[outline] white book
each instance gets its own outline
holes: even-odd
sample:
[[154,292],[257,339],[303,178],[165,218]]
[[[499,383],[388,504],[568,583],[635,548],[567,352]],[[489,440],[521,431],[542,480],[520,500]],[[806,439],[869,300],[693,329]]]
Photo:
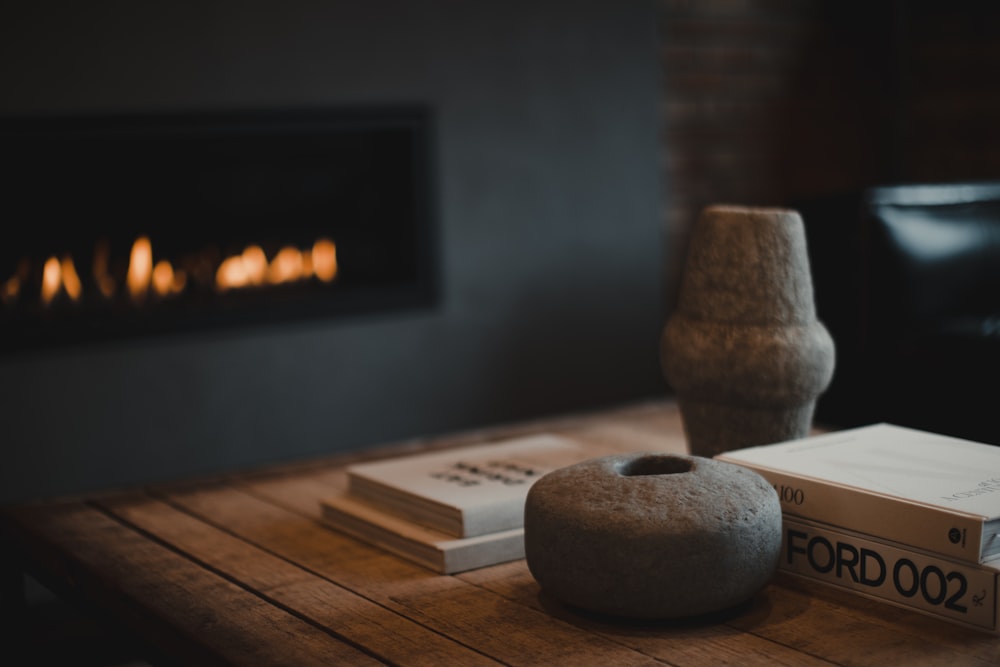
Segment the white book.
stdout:
[[883,423],[814,436],[792,441],[725,452],[715,458],[753,469],[775,486],[785,515],[818,521],[972,563],[986,561],[1000,554],[1000,447]]
[[321,499],[321,513],[326,523],[336,529],[442,574],[450,574],[524,558],[523,529],[519,528],[470,538],[457,538],[419,525],[374,507],[347,494]]
[[850,591],[857,594],[979,630],[998,633],[997,585],[1000,568],[996,563],[972,564],[842,529],[786,515],[783,521],[783,540],[779,570]]
[[539,434],[530,436],[347,466],[349,495],[377,509],[454,537],[466,538],[519,529],[523,524],[524,503],[529,489],[536,480],[549,471],[589,458],[593,451],[570,439],[551,434]]

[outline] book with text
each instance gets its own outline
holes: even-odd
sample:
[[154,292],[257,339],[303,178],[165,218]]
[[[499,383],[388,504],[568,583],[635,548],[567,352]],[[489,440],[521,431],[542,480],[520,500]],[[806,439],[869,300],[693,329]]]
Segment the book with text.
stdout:
[[504,441],[478,444],[447,450],[352,465],[347,468],[349,495],[374,508],[454,537],[469,538],[522,528],[525,497],[532,483],[547,472],[586,459],[590,451],[575,441],[552,434],[539,434]]
[[775,486],[785,515],[805,518],[977,564],[1000,554],[1000,447],[883,423],[813,436],[792,441],[725,452],[715,458],[753,469]]
[[524,557],[523,529],[519,528],[470,538],[458,538],[418,525],[356,499],[346,493],[322,499],[320,504],[323,518],[331,527],[443,574],[450,574],[519,559]]
[[997,582],[1000,566],[995,561],[983,564],[973,564],[863,535],[858,533],[785,515],[783,522],[783,539],[779,570],[938,618],[981,630],[997,633]]

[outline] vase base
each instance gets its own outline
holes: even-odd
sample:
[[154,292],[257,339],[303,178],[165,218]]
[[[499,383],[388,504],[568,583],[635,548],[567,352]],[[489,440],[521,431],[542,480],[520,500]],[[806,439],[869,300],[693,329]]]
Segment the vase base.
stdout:
[[689,401],[679,397],[678,401],[689,449],[692,455],[710,458],[725,451],[801,438],[809,435],[816,401],[788,408],[766,408],[722,405],[698,401]]

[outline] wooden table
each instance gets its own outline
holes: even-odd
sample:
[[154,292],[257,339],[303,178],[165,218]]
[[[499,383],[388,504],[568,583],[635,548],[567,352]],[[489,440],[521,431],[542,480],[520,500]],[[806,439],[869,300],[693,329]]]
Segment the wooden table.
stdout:
[[983,665],[1000,663],[1000,638],[779,574],[751,603],[725,618],[696,622],[636,623],[596,617],[567,609],[542,593],[522,560],[454,575],[440,575],[343,535],[320,522],[318,500],[344,484],[343,466],[347,461],[542,432],[563,433],[584,441],[621,449],[686,451],[677,409],[671,402],[654,402],[395,445],[379,450],[209,480],[6,508],[3,512],[4,557],[9,568],[20,567],[56,590],[117,621],[152,649],[158,660],[182,665],[291,665],[372,664],[421,665],[647,665],[783,664],[788,665]]

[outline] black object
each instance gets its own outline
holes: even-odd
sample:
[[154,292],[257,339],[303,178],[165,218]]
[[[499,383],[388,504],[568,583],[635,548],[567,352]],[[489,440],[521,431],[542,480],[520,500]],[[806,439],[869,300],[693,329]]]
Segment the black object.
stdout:
[[854,193],[814,199],[796,204],[805,221],[819,317],[831,332],[837,346],[837,364],[832,384],[818,402],[815,422],[841,428],[883,421],[1000,445],[1000,420],[996,415],[1000,397],[997,380],[1000,375],[1000,182],[883,185]]
[[[33,347],[210,328],[281,323],[296,319],[430,307],[436,299],[436,265],[432,219],[431,115],[423,107],[393,106],[384,108],[342,108],[0,118],[0,202],[6,225],[0,247],[0,353]],[[217,291],[213,278],[222,261],[250,247],[262,249],[270,262],[285,247],[306,251],[322,238],[336,242],[338,271],[335,280],[305,279],[264,288]],[[151,239],[153,260],[164,259],[188,276],[183,292],[168,298],[130,300],[125,288],[130,249],[139,237]],[[63,295],[48,303],[38,297],[47,264],[68,257],[79,279],[79,296]],[[114,292],[101,290],[102,277],[115,286]]]

